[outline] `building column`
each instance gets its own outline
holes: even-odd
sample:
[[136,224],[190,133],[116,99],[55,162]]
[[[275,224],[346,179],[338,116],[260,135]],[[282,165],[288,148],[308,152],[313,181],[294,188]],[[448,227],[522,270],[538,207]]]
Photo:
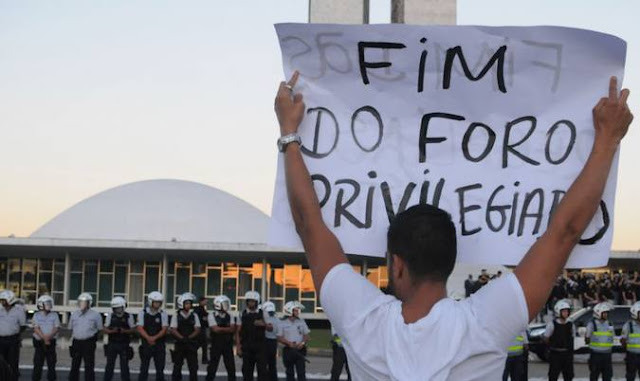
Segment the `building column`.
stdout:
[[391,23],[398,23],[424,25],[456,25],[457,19],[457,4],[456,0],[391,0]]
[[166,252],[164,254],[163,252],[162,265],[162,269],[161,267],[162,272],[161,285],[161,292],[165,298],[166,300],[167,296],[168,272],[168,260]]
[[309,23],[330,23],[353,24],[367,24],[369,21],[369,0],[309,0]]
[[261,289],[261,298],[263,302],[266,301],[267,293],[266,286],[267,288],[267,283],[266,279],[267,275],[267,264],[266,257],[263,257],[262,262],[262,268]]
[[368,272],[368,263],[366,259],[363,259],[362,268],[362,275],[366,278],[367,278]]
[[[71,261],[69,252],[65,252],[64,270],[63,287],[63,303],[64,307],[69,307],[70,287],[70,273]],[[67,319],[68,314],[64,313],[62,315],[62,323],[65,324],[67,323],[68,317]]]

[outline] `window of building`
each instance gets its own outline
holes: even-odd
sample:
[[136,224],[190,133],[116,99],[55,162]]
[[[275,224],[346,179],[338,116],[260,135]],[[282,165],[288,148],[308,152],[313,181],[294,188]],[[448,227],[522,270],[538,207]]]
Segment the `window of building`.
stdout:
[[388,275],[387,266],[379,266],[377,267],[372,267],[367,270],[367,279],[377,287],[381,289],[388,287]]
[[7,266],[7,258],[0,258],[0,289],[6,289],[7,287],[7,279],[8,275]]
[[130,306],[137,307],[143,307],[143,298],[144,290],[143,286],[144,270],[144,261],[131,261],[129,267],[129,286],[128,301]]

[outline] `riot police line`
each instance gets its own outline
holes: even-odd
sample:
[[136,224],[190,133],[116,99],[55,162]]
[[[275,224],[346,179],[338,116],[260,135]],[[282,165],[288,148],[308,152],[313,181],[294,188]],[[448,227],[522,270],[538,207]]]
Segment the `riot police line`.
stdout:
[[[554,306],[554,319],[547,323],[543,337],[545,343],[548,347],[548,356],[549,364],[548,381],[557,381],[561,375],[564,381],[571,381],[574,377],[574,339],[576,335],[576,328],[574,324],[569,318],[571,311],[571,303],[566,300],[558,300]],[[612,381],[613,371],[612,357],[615,333],[614,328],[609,319],[609,313],[614,308],[609,302],[602,302],[595,305],[593,309],[593,317],[586,326],[585,341],[589,348],[589,354],[588,367],[590,380]],[[625,363],[625,380],[630,381],[636,380],[640,375],[640,301],[630,307],[630,319],[623,325],[621,335],[621,343],[626,352]],[[507,357],[503,374],[503,380],[521,381],[528,379],[528,366],[527,333],[523,332],[514,338],[507,349]]]
[[[108,342],[103,346],[106,363],[103,380],[112,381],[116,363],[120,369],[120,380],[127,381],[131,379],[129,363],[135,355],[131,342],[136,335],[141,339],[137,354],[140,359],[138,381],[146,381],[149,377],[149,366],[154,363],[156,381],[165,380],[164,372],[167,338],[174,338],[173,348],[169,350],[173,367],[171,380],[180,380],[183,364],[187,366],[190,381],[197,381],[198,361],[198,349],[203,348],[203,362],[207,363],[207,380],[214,380],[221,360],[224,364],[228,380],[236,380],[234,349],[242,361],[243,380],[253,380],[256,369],[259,381],[277,380],[276,362],[278,346],[282,346],[282,360],[289,380],[306,380],[307,346],[310,330],[300,314],[304,307],[300,302],[290,301],[285,304],[283,318],[277,317],[275,303],[268,301],[260,305],[260,293],[249,290],[245,295],[245,308],[237,313],[231,312],[231,300],[225,295],[214,297],[213,312],[207,312],[204,304],[196,306],[196,296],[188,291],[177,298],[175,313],[172,318],[163,310],[164,296],[158,291],[149,293],[147,306],[135,316],[127,311],[127,301],[118,295],[111,300],[111,311],[103,321],[101,314],[92,308],[93,299],[90,293],[82,293],[77,297],[78,309],[71,313],[68,325],[71,335],[69,381],[77,381],[82,367],[85,381],[95,380],[95,361],[98,339],[101,332],[108,336]],[[32,380],[38,381],[42,378],[44,364],[47,364],[47,381],[56,380],[57,345],[56,338],[62,327],[51,296],[43,295],[37,299],[37,309],[32,320],[34,354]],[[0,294],[0,379],[10,381],[19,379],[19,355],[21,344],[20,334],[26,327],[26,311],[12,291],[4,290]]]

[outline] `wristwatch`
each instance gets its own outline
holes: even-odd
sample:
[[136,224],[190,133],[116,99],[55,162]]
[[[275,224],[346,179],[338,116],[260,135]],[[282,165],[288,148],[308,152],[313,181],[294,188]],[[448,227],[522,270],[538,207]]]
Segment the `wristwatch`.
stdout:
[[284,152],[288,144],[295,142],[301,145],[301,137],[296,133],[291,133],[293,134],[288,134],[281,137],[277,140],[277,144],[279,152]]

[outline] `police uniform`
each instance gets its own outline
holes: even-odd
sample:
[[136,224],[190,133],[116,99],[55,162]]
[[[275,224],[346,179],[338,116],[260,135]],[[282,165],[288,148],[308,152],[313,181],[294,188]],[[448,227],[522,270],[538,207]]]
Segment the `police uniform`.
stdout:
[[332,346],[332,356],[331,381],[338,381],[342,372],[343,367],[345,368],[347,375],[347,379],[350,381],[351,377],[346,354],[341,338],[334,332],[332,327],[332,338],[331,342]]
[[266,345],[265,332],[266,330],[264,326],[256,326],[255,322],[260,320],[264,321],[264,312],[260,309],[252,311],[244,309],[240,317],[240,324],[239,333],[242,352],[243,363],[242,368],[243,377],[244,381],[253,381],[253,369],[257,366],[258,380],[263,381],[267,380],[266,363]]
[[93,381],[95,378],[94,370],[95,364],[95,351],[98,332],[103,328],[102,318],[99,313],[92,309],[88,309],[84,311],[78,310],[72,312],[68,327],[72,330],[72,344],[70,349],[72,360],[71,369],[69,375],[69,381],[78,381],[80,365],[84,359],[85,381]]
[[[56,340],[55,335],[50,341],[49,345],[46,345],[42,337],[33,332],[33,343],[34,351],[33,366],[34,366],[32,378],[35,381],[41,380],[42,371],[45,360],[47,364],[47,380],[50,381],[56,380],[56,373],[55,369],[57,360],[56,347]],[[58,314],[52,311],[47,312],[43,311],[38,311],[33,315],[32,322],[34,329],[37,328],[45,335],[50,335],[56,329],[60,328],[60,320]]]
[[636,375],[640,375],[640,325],[637,320],[632,320],[624,324],[621,337],[626,340],[626,350],[627,352],[625,360],[626,366],[626,377],[627,381],[631,381],[635,380]]
[[[138,381],[146,381],[148,378],[148,372],[151,360],[153,359],[156,372],[156,381],[164,380],[164,371],[166,355],[165,348],[165,338],[164,336],[155,341],[155,344],[151,345],[142,337],[139,349],[141,361],[140,366],[140,372]],[[149,306],[139,312],[137,322],[149,336],[155,336],[162,331],[162,329],[168,327],[168,317],[165,311],[161,310],[153,311]]]
[[172,375],[172,380],[177,381],[181,380],[181,373],[183,364],[186,359],[187,365],[189,372],[189,377],[190,381],[197,381],[198,362],[197,353],[198,344],[196,339],[190,339],[188,338],[195,330],[201,326],[198,316],[191,310],[185,315],[181,309],[172,319],[170,326],[182,335],[185,339],[176,339],[173,355],[173,361],[174,363]]
[[567,381],[572,380],[574,376],[573,353],[574,347],[575,327],[572,322],[568,321],[562,322],[557,318],[547,324],[544,335],[549,340],[549,370],[548,375],[549,381],[557,381],[561,372],[564,380]]
[[611,381],[613,371],[612,366],[612,352],[614,331],[613,328],[607,320],[603,321],[594,318],[587,326],[586,337],[590,339],[590,356],[589,360],[590,380],[594,381],[599,379],[598,378],[601,373],[603,381]]
[[[119,333],[112,333],[108,334],[109,339],[108,343],[105,347],[107,362],[105,368],[104,381],[109,381],[112,379],[116,358],[120,356],[120,368],[122,381],[130,381],[129,364],[130,348],[131,334],[121,332]],[[133,316],[125,311],[121,317],[113,313],[108,314],[105,323],[105,327],[112,329],[130,330],[135,327]]]
[[200,333],[198,337],[198,344],[202,351],[202,363],[207,364],[209,360],[208,351],[207,332],[209,327],[208,320],[208,313],[205,307],[198,305],[196,305],[193,309],[196,314],[197,314],[201,324],[201,329]]
[[[298,381],[306,381],[306,375],[305,363],[306,359],[306,346],[301,349],[293,348],[285,346],[283,350],[283,361],[286,371],[286,377],[287,381],[295,381],[294,368]],[[299,344],[304,342],[304,336],[309,334],[310,331],[306,323],[303,319],[296,317],[285,317],[280,322],[278,326],[278,336],[291,343]]]
[[524,332],[514,338],[507,349],[507,357],[503,374],[503,381],[510,379],[513,381],[519,381],[526,380],[527,374],[527,360],[526,362],[527,353],[524,346],[528,343],[526,332]]
[[[222,357],[227,373],[227,381],[236,381],[236,371],[233,350],[233,341],[234,333],[218,333],[211,331],[211,346],[209,363],[207,369],[207,381],[214,380],[219,365],[220,357]],[[229,327],[236,324],[236,318],[228,313],[216,311],[209,314],[208,319],[208,326],[212,328],[215,327]]]
[[267,313],[265,320],[266,324],[271,324],[273,328],[271,331],[265,329],[266,351],[266,364],[268,376],[269,381],[277,381],[277,365],[276,363],[278,346],[277,335],[277,331],[279,324],[280,320],[276,316],[272,316]]
[[4,358],[11,370],[13,375],[17,377],[18,373],[19,353],[20,343],[21,345],[20,334],[21,329],[26,323],[26,315],[24,310],[21,306],[14,305],[8,310],[0,304],[0,357]]

